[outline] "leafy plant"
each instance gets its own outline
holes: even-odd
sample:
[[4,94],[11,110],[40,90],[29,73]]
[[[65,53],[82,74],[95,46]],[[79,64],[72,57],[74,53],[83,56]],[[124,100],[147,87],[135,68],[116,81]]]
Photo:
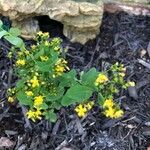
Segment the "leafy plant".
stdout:
[[19,29],[17,28],[10,28],[10,30],[8,31],[4,30],[2,26],[3,26],[3,23],[0,19],[0,38],[2,38],[2,37],[8,41],[12,44],[17,47],[22,48],[24,47],[24,43],[22,39],[17,36],[20,36],[21,33]]
[[[84,117],[87,113],[96,104],[101,105],[104,111],[102,112],[108,117],[113,118],[117,118],[123,116],[123,112],[117,104],[113,101],[114,95],[118,94],[120,88],[126,88],[129,86],[134,86],[133,82],[126,83],[124,79],[125,73],[125,69],[123,65],[118,63],[111,66],[110,69],[104,72],[100,72],[94,68],[91,68],[88,72],[83,72],[78,75],[74,69],[69,70],[68,63],[61,55],[62,51],[61,43],[61,39],[57,38],[49,39],[49,34],[47,33],[38,32],[35,40],[37,45],[32,45],[28,48],[25,48],[25,45],[22,40],[18,36],[20,35],[20,31],[15,28],[11,28],[8,32],[2,29],[2,22],[0,22],[0,37],[5,39],[15,46],[11,51],[11,57],[16,58],[14,70],[16,74],[19,78],[14,88],[8,89],[8,101],[12,102],[17,99],[21,105],[25,105],[28,109],[27,115],[29,119],[35,121],[44,117],[54,123],[57,119],[56,111],[65,106],[73,106],[78,105],[74,108],[79,117]],[[95,96],[97,100],[93,99],[93,95]]]

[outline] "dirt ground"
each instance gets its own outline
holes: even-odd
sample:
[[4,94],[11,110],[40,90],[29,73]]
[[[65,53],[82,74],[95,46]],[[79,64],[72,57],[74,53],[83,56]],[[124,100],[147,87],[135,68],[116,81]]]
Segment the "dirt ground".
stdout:
[[[52,36],[60,36],[63,40],[62,46],[69,49],[66,55],[69,62],[70,66],[78,71],[87,70],[91,67],[95,67],[100,70],[104,70],[107,66],[116,62],[121,62],[127,67],[127,80],[131,80],[136,82],[136,87],[130,88],[126,91],[121,91],[119,95],[116,95],[116,101],[120,102],[122,108],[125,112],[125,114],[122,118],[113,120],[104,117],[100,112],[99,107],[95,107],[88,115],[85,119],[80,119],[78,118],[71,107],[67,109],[64,108],[58,113],[60,117],[55,124],[49,123],[48,121],[42,120],[37,123],[29,122],[24,115],[24,108],[19,105],[20,104],[11,105],[7,103],[6,92],[7,88],[15,84],[16,79],[12,74],[12,70],[13,62],[7,58],[7,53],[9,52],[10,46],[6,41],[0,39],[0,149],[21,150],[99,150],[147,150],[150,146],[150,17],[144,16],[134,16],[121,12],[122,13],[111,14],[105,13],[102,26],[100,27],[101,32],[95,40],[90,41],[83,46],[79,44],[72,44],[62,34],[62,25],[56,22],[47,20],[46,17],[38,18],[40,22],[41,30],[50,32]],[[6,17],[1,17],[7,27],[9,27],[10,23]],[[7,148],[2,148],[1,141],[2,143],[2,139],[7,144]],[[26,41],[27,44],[32,42],[30,41]],[[45,18],[45,21],[40,21],[44,18]]]

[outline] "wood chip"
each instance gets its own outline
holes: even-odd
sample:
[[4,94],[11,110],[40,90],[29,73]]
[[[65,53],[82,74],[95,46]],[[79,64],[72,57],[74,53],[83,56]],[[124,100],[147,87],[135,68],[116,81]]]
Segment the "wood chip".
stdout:
[[1,137],[0,140],[0,148],[4,147],[9,148],[13,146],[14,145],[14,141],[13,143],[9,138],[5,137]]
[[147,48],[147,51],[150,58],[150,41]]

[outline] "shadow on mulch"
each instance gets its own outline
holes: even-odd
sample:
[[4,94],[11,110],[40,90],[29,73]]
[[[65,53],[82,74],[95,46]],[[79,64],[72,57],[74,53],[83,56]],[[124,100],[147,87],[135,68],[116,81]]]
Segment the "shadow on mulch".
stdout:
[[[54,33],[54,36],[61,36],[64,40],[62,46],[69,48],[66,56],[70,63],[70,66],[78,71],[87,70],[91,67],[95,67],[100,70],[103,70],[115,62],[121,62],[127,67],[127,80],[131,80],[136,82],[136,88],[132,88],[127,91],[121,91],[120,95],[116,95],[116,99],[121,105],[125,112],[125,115],[121,119],[111,120],[101,115],[98,107],[95,107],[86,118],[80,120],[75,116],[72,108],[67,109],[62,109],[59,113],[60,117],[56,124],[52,124],[46,121],[41,121],[36,124],[31,123],[32,129],[26,126],[24,117],[21,109],[18,105],[14,106],[8,105],[6,101],[6,91],[9,86],[14,84],[15,79],[11,74],[12,62],[8,60],[7,56],[10,46],[5,41],[0,40],[0,98],[0,137],[7,137],[15,143],[14,150],[22,150],[26,149],[35,150],[51,150],[55,149],[60,150],[66,150],[62,147],[68,147],[72,150],[146,150],[150,145],[150,17],[136,16],[129,15],[125,13],[109,14],[105,13],[102,26],[101,27],[101,32],[95,40],[90,41],[83,46],[79,44],[71,44],[62,34],[62,30],[63,26],[56,23],[47,21],[43,24],[40,24],[42,30]],[[145,63],[140,63],[141,58]],[[57,25],[58,28],[53,28]],[[147,61],[149,64],[145,65]]]

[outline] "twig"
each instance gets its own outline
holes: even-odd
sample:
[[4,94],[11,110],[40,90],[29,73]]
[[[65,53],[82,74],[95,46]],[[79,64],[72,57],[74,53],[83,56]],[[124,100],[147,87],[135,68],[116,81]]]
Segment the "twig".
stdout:
[[98,51],[99,50],[99,46],[100,38],[99,38],[96,44],[95,49],[88,64],[85,66],[84,71],[85,71],[90,68],[91,68],[92,63],[94,58],[94,56],[97,50]]
[[141,59],[138,59],[138,62],[147,68],[150,69],[150,64]]
[[52,131],[52,135],[56,135],[60,125],[61,121],[60,119],[59,119],[54,126]]
[[25,126],[29,128],[30,129],[32,129],[29,119],[26,117],[27,109],[23,106],[20,105],[21,108],[24,116],[25,122]]

